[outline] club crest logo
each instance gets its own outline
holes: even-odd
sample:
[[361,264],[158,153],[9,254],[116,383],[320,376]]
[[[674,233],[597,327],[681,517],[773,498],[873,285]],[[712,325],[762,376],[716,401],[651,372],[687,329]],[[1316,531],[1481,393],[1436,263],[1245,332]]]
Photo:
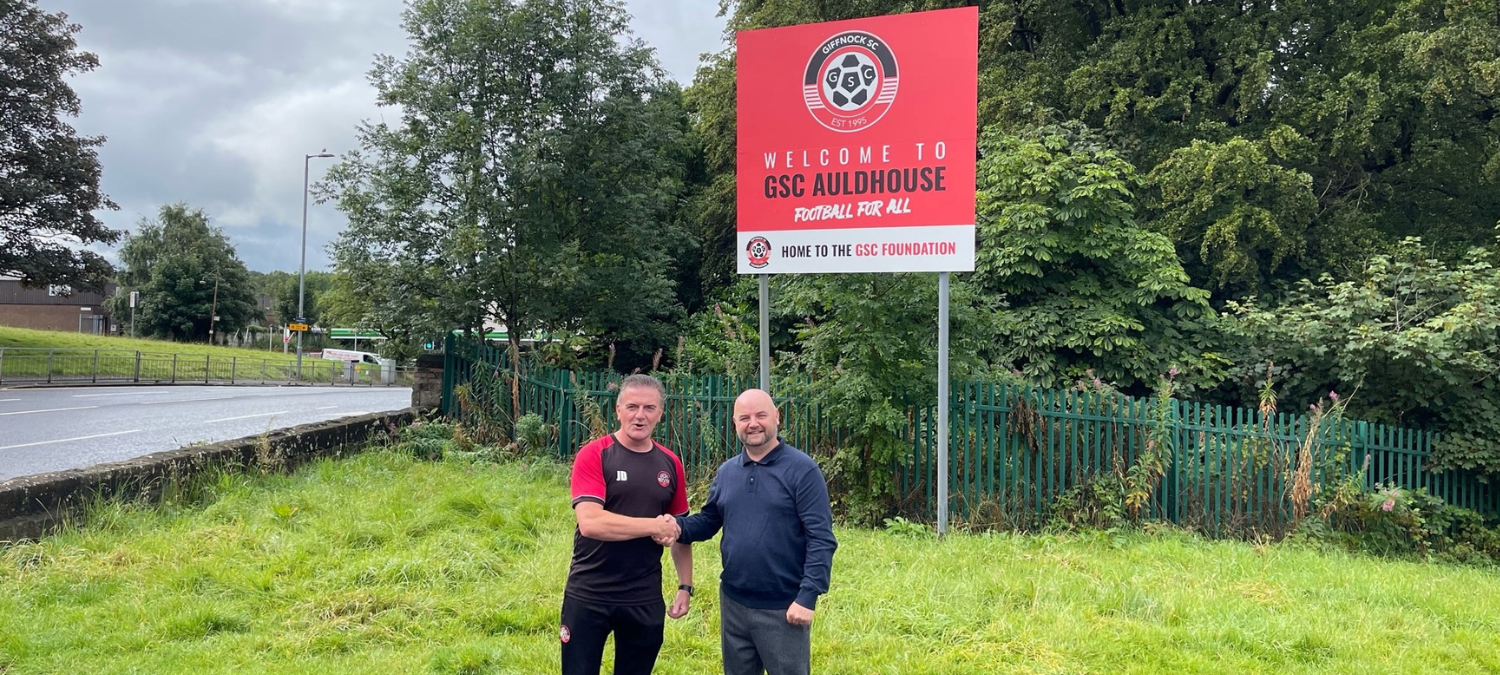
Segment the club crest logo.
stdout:
[[561,642],[565,644],[569,642],[571,637],[570,629],[565,624],[562,625],[559,633]]
[[756,236],[749,241],[746,250],[749,263],[752,268],[760,269],[766,267],[768,264],[771,252],[771,243],[764,237],[760,236]]
[[671,483],[671,479],[669,473],[665,471],[662,471],[658,473],[657,479],[659,484],[663,487],[669,487]]
[[845,31],[824,40],[813,53],[806,68],[803,85],[804,100],[813,117],[826,128],[837,132],[850,133],[869,128],[882,118],[895,100],[898,88],[897,62],[894,54],[884,40],[864,31]]

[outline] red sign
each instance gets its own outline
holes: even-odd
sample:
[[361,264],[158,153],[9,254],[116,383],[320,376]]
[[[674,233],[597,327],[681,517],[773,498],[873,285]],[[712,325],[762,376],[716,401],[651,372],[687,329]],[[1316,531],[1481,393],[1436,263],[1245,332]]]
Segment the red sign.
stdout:
[[972,7],[742,32],[737,34],[737,185],[739,272],[750,274],[836,272],[972,271],[974,266],[975,180],[977,109],[978,10]]

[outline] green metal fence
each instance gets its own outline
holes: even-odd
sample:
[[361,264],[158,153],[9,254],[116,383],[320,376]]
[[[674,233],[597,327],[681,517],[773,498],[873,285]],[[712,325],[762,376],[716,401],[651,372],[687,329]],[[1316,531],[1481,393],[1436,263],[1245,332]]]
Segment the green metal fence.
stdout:
[[[1488,513],[1500,512],[1500,490],[1463,473],[1428,471],[1435,434],[1357,421],[1327,419],[1316,425],[1310,415],[1275,414],[1185,401],[963,382],[954,383],[950,409],[950,509],[961,519],[1030,528],[1046,521],[1059,504],[1086,500],[1091,487],[1121,482],[1149,446],[1159,449],[1165,470],[1142,509],[1153,517],[1214,532],[1281,532],[1292,516],[1291,483],[1302,468],[1310,485],[1323,491],[1347,477],[1360,476],[1366,488],[1389,485],[1426,490],[1451,504]],[[516,414],[536,413],[554,430],[557,452],[566,455],[592,437],[590,426],[614,429],[614,388],[622,376],[611,373],[582,373],[534,365],[524,366],[519,380],[512,379],[503,349],[451,339],[447,342],[443,410],[455,416],[496,416],[505,427]],[[662,379],[669,392],[657,438],[679,453],[691,474],[706,475],[735,451],[731,406],[738,393],[756,384],[753,378],[666,375]],[[906,513],[929,518],[936,512],[936,411],[931,408],[910,409],[905,438],[913,450],[895,467]],[[784,439],[816,454],[833,452],[847,433],[829,426],[817,403],[788,396],[810,383],[782,379],[772,390],[782,409]]]
[[[566,456],[593,437],[592,425],[612,430],[618,425],[613,405],[617,386],[624,376],[614,373],[580,372],[524,364],[521,379],[513,383],[504,349],[466,343],[450,338],[446,346],[442,410],[450,415],[493,418],[509,433],[515,417],[529,413],[539,414],[553,431],[556,451]],[[743,390],[757,385],[755,379],[720,376],[679,376],[659,375],[667,391],[662,420],[655,437],[680,455],[688,472],[705,476],[736,451],[732,414],[734,400]],[[833,447],[842,436],[828,425],[817,404],[785,399],[794,382],[780,382],[774,391],[782,401],[782,436],[796,446],[810,450]]]

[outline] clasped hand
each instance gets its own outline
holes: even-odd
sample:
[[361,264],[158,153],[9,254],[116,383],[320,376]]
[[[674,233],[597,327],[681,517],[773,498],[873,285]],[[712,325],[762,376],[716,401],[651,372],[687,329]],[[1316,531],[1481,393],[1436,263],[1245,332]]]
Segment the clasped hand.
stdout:
[[669,546],[675,543],[681,532],[680,528],[675,518],[671,515],[663,514],[655,519],[657,527],[655,532],[653,533],[652,538],[656,543],[662,546]]

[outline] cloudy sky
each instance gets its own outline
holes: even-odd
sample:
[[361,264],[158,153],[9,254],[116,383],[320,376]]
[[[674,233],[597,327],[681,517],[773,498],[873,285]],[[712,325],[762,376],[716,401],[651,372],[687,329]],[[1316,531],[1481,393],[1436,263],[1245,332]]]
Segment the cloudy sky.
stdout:
[[[251,270],[297,269],[301,221],[303,156],[326,148],[337,155],[354,147],[354,128],[361,120],[396,117],[375,105],[374,92],[365,79],[375,54],[404,54],[405,40],[399,24],[403,0],[38,0],[43,10],[64,12],[83,28],[79,43],[100,57],[101,67],[72,81],[83,102],[83,115],[74,122],[80,133],[108,137],[101,151],[104,190],[122,209],[100,214],[111,228],[128,229],[164,204],[179,201],[207,210],[215,224],[224,229]],[[636,34],[656,49],[664,69],[679,82],[690,82],[701,53],[722,50],[723,20],[716,17],[717,0],[626,0]],[[325,246],[343,228],[344,220],[331,206],[314,204],[309,209],[308,269],[327,268]],[[329,160],[313,160],[313,181]]]

